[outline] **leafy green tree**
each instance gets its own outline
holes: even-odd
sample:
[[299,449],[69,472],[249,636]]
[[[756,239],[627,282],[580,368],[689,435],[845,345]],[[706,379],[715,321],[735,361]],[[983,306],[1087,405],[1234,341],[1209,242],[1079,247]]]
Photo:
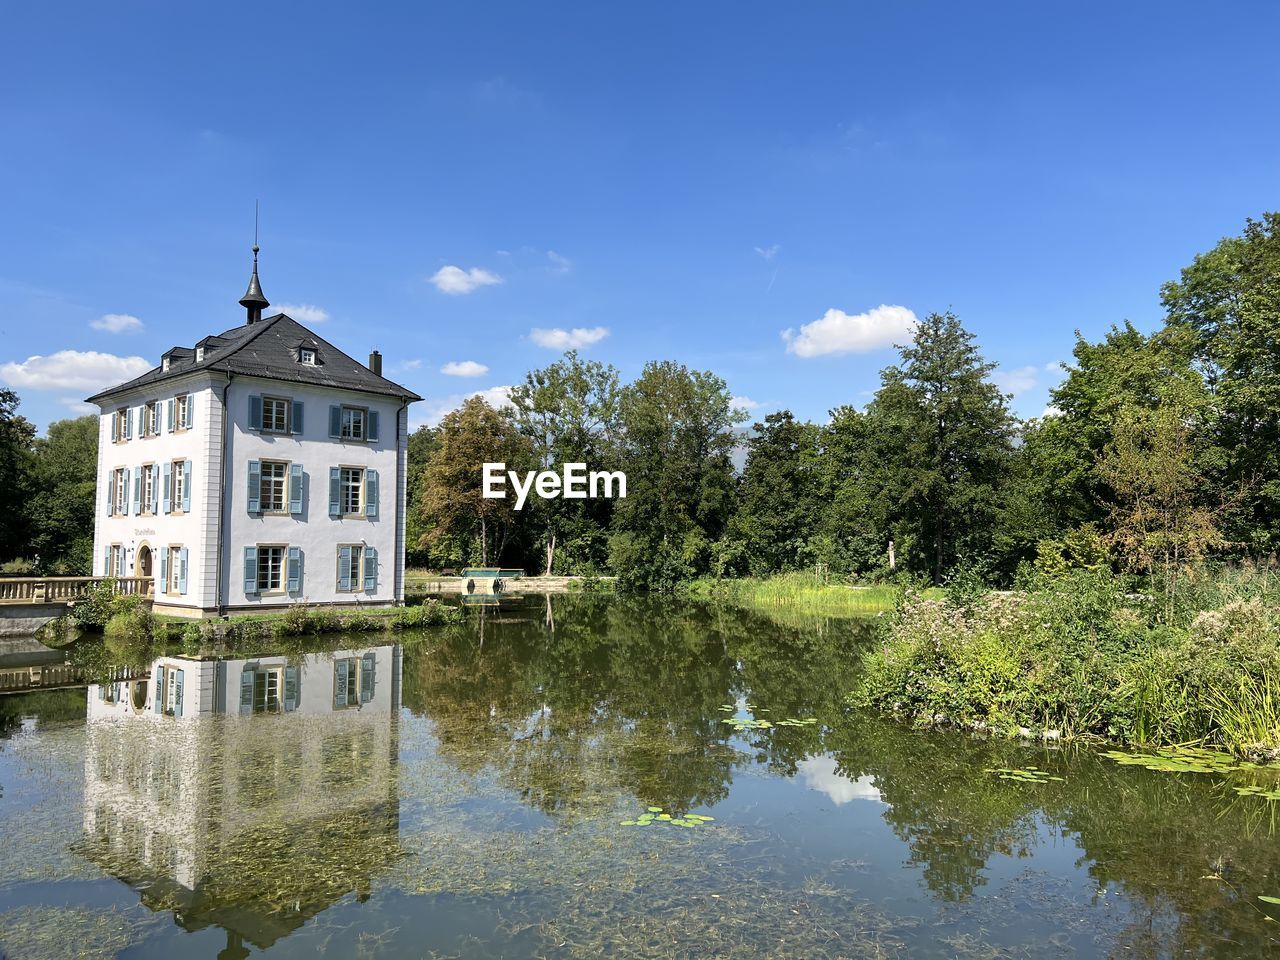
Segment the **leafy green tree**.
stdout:
[[57,421],[49,425],[46,437],[37,439],[34,444],[33,472],[34,488],[30,502],[33,550],[40,560],[40,568],[61,575],[86,575],[91,573],[96,494],[99,417],[90,415],[79,418]]
[[447,548],[454,563],[473,562],[485,565],[503,560],[518,534],[521,518],[510,492],[506,498],[483,498],[483,463],[506,463],[508,470],[528,470],[533,457],[528,440],[517,431],[508,414],[495,409],[479,397],[473,397],[444,417],[437,431],[437,444],[423,469],[417,503],[425,530],[421,545],[428,548]]
[[783,570],[798,569],[812,561],[811,541],[817,521],[818,467],[818,429],[811,423],[797,421],[789,410],[767,415],[763,423],[756,423],[747,445],[747,459],[738,490],[738,508],[731,525],[731,536],[744,541],[748,568],[753,574],[765,574]]
[[[611,365],[583,360],[572,350],[561,359],[544,368],[528,372],[524,383],[512,389],[511,398],[516,426],[533,443],[534,455],[541,469],[555,469],[566,463],[585,463],[589,469],[610,469],[618,443],[620,402],[619,372]],[[603,498],[570,499],[560,498],[538,501],[532,505],[542,527],[543,570],[546,575],[552,575],[560,546],[568,544],[569,566],[576,571],[597,571],[606,561],[607,549],[603,533],[609,526],[614,502]]]
[[438,444],[436,430],[424,424],[409,434],[407,445],[406,532],[406,565],[411,566],[420,566],[431,562],[431,551],[423,545],[429,531],[425,524],[423,512],[419,507],[423,475],[427,465]]
[[817,471],[816,522],[811,547],[815,560],[834,572],[844,574],[879,575],[887,569],[890,505],[876,484],[880,482],[879,444],[872,443],[877,428],[885,425],[851,406],[843,405],[831,411],[830,420],[820,431]]
[[1256,552],[1267,553],[1280,549],[1280,291],[1280,213],[1271,212],[1246,223],[1242,236],[1225,238],[1183,270],[1179,280],[1165,285],[1161,292],[1170,328],[1188,330],[1194,335],[1194,354],[1214,399],[1216,418],[1212,427],[1214,472],[1219,485],[1240,495],[1232,495],[1233,506],[1225,520],[1229,538],[1245,543]]
[[32,486],[34,426],[16,411],[21,402],[15,391],[0,388],[0,558],[9,559],[28,555],[31,551],[29,522]]
[[919,322],[912,343],[900,349],[901,363],[882,371],[882,386],[867,410],[880,488],[893,507],[892,526],[902,532],[896,539],[911,547],[904,558],[912,569],[927,573],[937,585],[957,559],[985,557],[990,553],[1013,451],[1014,423],[1005,398],[988,378],[995,365],[985,362],[972,342],[974,338],[950,312],[930,315]]
[[737,439],[733,428],[745,418],[735,407],[724,380],[708,372],[692,371],[677,363],[666,361],[647,363],[640,377],[621,392],[620,421],[623,429],[621,458],[627,477],[628,497],[618,506],[610,557],[623,585],[663,590],[676,588],[682,580],[708,570],[712,543],[722,534],[733,507],[734,477],[730,455]]

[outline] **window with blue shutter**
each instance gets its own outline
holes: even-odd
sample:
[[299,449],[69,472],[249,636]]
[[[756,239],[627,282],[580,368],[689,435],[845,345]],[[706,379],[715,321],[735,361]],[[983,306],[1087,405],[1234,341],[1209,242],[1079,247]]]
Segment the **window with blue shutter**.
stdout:
[[104,561],[102,571],[102,576],[110,576],[112,573],[110,565],[110,546],[106,546],[104,549]]
[[331,467],[329,479],[329,514],[336,517],[340,512],[340,498],[341,470],[337,467]]
[[290,466],[289,493],[289,514],[297,515],[302,513],[304,477],[302,464],[293,462]]
[[284,670],[284,710],[287,712],[295,710],[299,701],[300,671],[297,666],[286,666]]
[[149,513],[156,514],[158,506],[160,491],[160,467],[157,463],[150,466],[151,476],[150,496],[148,506]]
[[173,467],[173,463],[167,463],[163,472],[163,484],[162,511],[167,514],[171,511],[171,496]]
[[330,406],[329,411],[329,436],[332,438],[339,438],[341,434],[341,427],[342,411],[340,406]]
[[304,428],[304,402],[295,400],[291,403],[291,433],[295,435],[302,435]]
[[188,548],[182,547],[179,552],[179,573],[178,592],[183,595],[187,594],[188,565]]
[[369,518],[377,518],[379,505],[379,482],[378,471],[368,468],[365,473],[365,516]]
[[133,408],[131,407],[126,410],[125,427],[125,439],[132,439],[133,429]]
[[348,546],[338,547],[338,591],[348,591],[352,590],[351,575],[352,548]]
[[364,571],[364,591],[368,593],[376,592],[378,568],[378,562],[377,549],[367,546],[364,550]]
[[116,472],[113,468],[108,475],[108,494],[107,515],[114,515],[115,511],[115,490]]
[[183,461],[182,465],[183,481],[182,489],[183,489],[181,508],[184,513],[189,513],[191,508],[192,463],[189,459]]
[[174,432],[176,426],[175,421],[175,400],[171,398],[166,401],[166,426],[168,434]]
[[142,510],[142,505],[141,496],[143,486],[141,472],[143,468],[139,466],[134,468],[133,477],[133,515],[140,515]]
[[193,424],[193,417],[194,395],[188,394],[186,400],[183,424],[184,428],[191,428]]
[[111,416],[111,440],[113,443],[118,442],[120,438],[119,433],[119,419],[118,415],[113,413]]
[[252,714],[253,702],[254,680],[255,672],[247,666],[241,675],[240,687],[239,714],[244,715]]
[[348,662],[344,660],[337,660],[334,665],[334,705],[335,709],[345,708],[348,704]]
[[369,703],[372,699],[374,690],[376,658],[374,653],[370,652],[364,654],[361,661],[360,703]]
[[244,548],[244,593],[249,594],[257,593],[258,588],[257,575],[257,546],[249,546]]
[[287,591],[295,594],[301,591],[302,569],[302,557],[300,547],[290,546],[288,550]]
[[156,592],[162,592],[167,593],[169,588],[168,567],[168,559],[169,551],[166,547],[159,550],[160,558],[160,575],[159,579],[160,589]]
[[173,715],[180,718],[183,714],[184,684],[184,670],[178,669],[173,671],[174,698],[173,699]]
[[261,508],[260,502],[261,490],[261,471],[260,462],[252,459],[248,464],[247,476],[248,484],[248,512],[255,513],[260,512]]
[[257,431],[262,429],[262,398],[258,395],[250,395],[248,399],[249,409],[249,429]]
[[379,411],[371,409],[367,414],[367,438],[370,442],[379,440]]
[[163,713],[165,700],[165,666],[157,664],[155,668],[156,673],[154,689],[153,711],[158,714]]

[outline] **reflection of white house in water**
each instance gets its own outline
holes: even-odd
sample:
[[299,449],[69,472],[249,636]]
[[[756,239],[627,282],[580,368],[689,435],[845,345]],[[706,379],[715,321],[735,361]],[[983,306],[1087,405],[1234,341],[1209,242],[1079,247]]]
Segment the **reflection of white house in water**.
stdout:
[[227,930],[227,956],[245,956],[244,941],[264,949],[352,890],[366,892],[373,876],[395,856],[399,822],[396,783],[401,656],[398,644],[287,659],[281,656],[212,660],[166,657],[154,662],[150,680],[89,687],[84,803],[84,854],[108,872],[140,890],[143,901],[154,909],[173,910],[175,922],[190,931],[213,925]]

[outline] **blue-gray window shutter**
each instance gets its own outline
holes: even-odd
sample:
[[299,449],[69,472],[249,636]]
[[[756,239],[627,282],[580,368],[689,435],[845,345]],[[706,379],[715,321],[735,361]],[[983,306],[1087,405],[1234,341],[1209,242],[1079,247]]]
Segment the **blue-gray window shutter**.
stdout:
[[194,418],[193,415],[194,399],[194,395],[188,394],[185,413],[184,427],[188,428],[192,427]]
[[370,547],[365,547],[363,560],[364,566],[364,592],[371,593],[376,592],[378,569],[378,558],[377,549]]
[[248,480],[248,511],[252,513],[260,512],[261,507],[260,502],[261,487],[260,478],[260,462],[252,459],[248,464],[247,476]]
[[329,406],[329,436],[335,438],[339,437],[341,433],[341,406]]
[[164,687],[165,667],[161,665],[156,668],[155,687],[155,691],[153,703],[153,711],[157,713],[163,713],[164,709]]
[[257,578],[257,546],[249,546],[244,548],[244,593],[249,594],[257,593],[258,589]]
[[113,515],[115,510],[115,492],[116,472],[113,468],[109,473],[108,478],[108,500],[107,511],[108,515]]
[[190,512],[191,498],[192,468],[192,463],[189,459],[183,461],[182,467],[183,477],[183,495],[181,508],[184,513]]
[[104,546],[104,553],[103,576],[109,576],[113,573],[110,568],[110,546]]
[[246,668],[241,674],[240,687],[239,712],[243,715],[252,713],[254,681],[255,671]]
[[181,717],[183,713],[184,673],[183,669],[178,669],[173,672],[173,681],[175,685],[175,698],[174,717]]
[[338,515],[340,508],[340,468],[336,467],[331,467],[329,481],[329,511],[330,515]]
[[257,395],[250,395],[248,399],[249,407],[249,429],[254,430],[261,430],[263,423],[262,400],[261,396]]
[[339,660],[334,662],[334,708],[341,708],[347,706],[347,673],[345,660]]
[[166,418],[167,432],[172,433],[175,429],[175,400],[171,398],[166,401]]
[[179,593],[183,595],[187,594],[188,566],[188,548],[182,547],[179,553]]
[[372,699],[374,690],[376,658],[374,652],[364,653],[361,663],[360,702],[367,703]]
[[160,489],[160,468],[158,464],[154,464],[150,467],[152,478],[148,508],[151,513],[156,513],[159,499]]
[[379,505],[379,482],[378,471],[368,468],[365,473],[365,516],[371,518],[377,518]]
[[338,585],[338,591],[349,591],[352,587],[350,576],[351,552],[351,547],[347,546],[338,547],[338,562],[339,566]]
[[119,434],[120,430],[119,425],[119,419],[117,414],[113,413],[111,416],[111,438],[112,442],[116,442],[120,439]]
[[367,440],[376,442],[379,438],[379,411],[370,409],[368,412],[367,419]]
[[173,465],[171,461],[165,465],[163,476],[163,487],[162,510],[165,514],[171,512],[171,493],[173,470]]
[[141,476],[142,466],[134,467],[134,474],[133,481],[134,485],[133,496],[133,513],[140,516],[142,509],[141,495],[143,486]]
[[168,570],[169,549],[166,547],[160,548],[160,588],[157,592],[167,593],[169,585]]
[[302,566],[301,548],[291,545],[288,549],[288,568],[287,572],[288,582],[287,590],[291,593],[299,593],[301,588]]
[[291,404],[292,421],[291,426],[291,433],[297,435],[303,434],[304,428],[304,402],[295,400]]
[[130,472],[127,467],[122,469],[121,474],[121,480],[123,489],[120,495],[121,505],[121,514],[128,515],[130,511],[130,492],[129,488]]
[[302,463],[292,463],[290,467],[289,490],[289,512],[293,515],[302,514],[303,488],[304,480]]
[[286,666],[284,670],[284,708],[286,712],[295,710],[298,705],[300,672],[298,666]]
[[126,439],[131,439],[133,432],[133,408],[131,407],[126,410],[125,435]]

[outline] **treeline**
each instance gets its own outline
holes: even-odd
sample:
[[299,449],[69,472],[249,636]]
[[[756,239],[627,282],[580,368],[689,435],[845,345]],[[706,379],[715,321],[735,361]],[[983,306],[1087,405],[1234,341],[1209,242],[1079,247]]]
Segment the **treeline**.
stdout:
[[[497,563],[552,573],[615,574],[633,588],[667,589],[698,576],[760,575],[815,567],[848,578],[912,577],[942,583],[961,577],[998,584],[1012,581],[1020,565],[1111,566],[1173,578],[1184,565],[1208,555],[1269,559],[1280,545],[1280,214],[1268,214],[1197,258],[1160,292],[1166,315],[1162,328],[1147,336],[1125,322],[1094,343],[1077,334],[1074,357],[1044,416],[1022,422],[1012,414],[970,332],[951,313],[926,316],[865,407],[839,406],[822,425],[799,420],[785,410],[746,429],[723,379],[670,362],[648,363],[634,383],[622,384],[616,368],[572,354],[528,376],[501,410],[477,398],[410,438],[410,563],[440,567]],[[513,501],[482,498],[480,463],[504,462],[513,470],[556,468],[565,461],[627,472],[626,500],[532,500],[518,513]],[[745,467],[735,471],[733,457],[744,446]]]
[[95,505],[98,420],[94,415],[50,423],[46,437],[37,437],[34,426],[18,412],[20,400],[15,392],[5,389],[0,390],[0,574],[86,575],[91,573]]

